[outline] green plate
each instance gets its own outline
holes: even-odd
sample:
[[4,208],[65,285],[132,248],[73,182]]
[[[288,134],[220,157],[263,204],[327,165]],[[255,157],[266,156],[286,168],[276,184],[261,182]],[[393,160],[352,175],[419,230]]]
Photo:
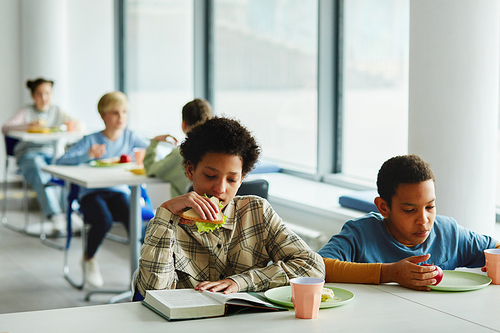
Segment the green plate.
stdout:
[[[291,301],[291,286],[285,286],[272,289],[265,292],[265,297],[272,302],[286,307],[294,307]],[[328,308],[340,306],[350,301],[354,298],[354,293],[345,289],[333,287],[326,286],[324,287],[333,290],[335,295],[334,298],[321,303],[320,308]]]
[[89,164],[92,167],[118,167],[127,166],[131,164],[131,162],[123,163],[112,163],[102,162],[98,160],[96,160],[89,162]]
[[447,270],[443,270],[443,279],[438,285],[434,286],[429,286],[432,290],[445,291],[468,291],[480,289],[486,287],[493,281],[487,276],[471,272],[459,271]]

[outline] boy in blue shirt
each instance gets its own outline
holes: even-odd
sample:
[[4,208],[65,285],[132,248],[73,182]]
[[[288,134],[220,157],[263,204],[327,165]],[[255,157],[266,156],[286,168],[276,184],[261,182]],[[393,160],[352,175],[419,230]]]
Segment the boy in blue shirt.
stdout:
[[405,287],[417,290],[430,290],[429,286],[437,281],[433,278],[438,274],[435,266],[421,266],[417,264],[429,261],[445,270],[452,270],[458,267],[481,267],[485,265],[484,249],[499,247],[500,243],[488,236],[480,235],[461,226],[451,217],[436,215],[435,198],[435,180],[429,164],[416,155],[406,155],[392,158],[384,163],[378,173],[377,186],[380,197],[375,198],[375,203],[380,213],[371,213],[359,218],[346,222],[339,234],[331,237],[330,241],[318,252],[325,260],[327,282],[369,283],[381,283],[396,282]]
[[[133,156],[133,149],[137,147],[145,148],[150,144],[147,139],[126,128],[128,117],[128,99],[122,92],[115,91],[104,95],[98,102],[98,110],[105,125],[105,130],[85,136],[81,141],[74,145],[60,158],[56,162],[57,164],[74,165],[85,163],[98,159],[116,157],[125,154]],[[84,263],[86,282],[95,287],[100,287],[104,284],[95,256],[96,251],[104,239],[107,232],[111,229],[113,221],[123,222],[128,231],[129,217],[129,200],[130,190],[128,186],[123,185],[110,188],[104,188],[92,189],[80,188],[78,196],[80,204],[80,210],[84,216],[84,221],[91,225],[88,235]]]

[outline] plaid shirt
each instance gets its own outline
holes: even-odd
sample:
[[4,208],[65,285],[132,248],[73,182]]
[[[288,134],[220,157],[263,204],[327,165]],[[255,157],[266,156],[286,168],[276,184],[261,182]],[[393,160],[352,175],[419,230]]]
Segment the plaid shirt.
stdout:
[[304,241],[284,225],[281,219],[266,200],[255,196],[235,197],[225,210],[226,223],[211,233],[198,233],[196,225],[178,224],[180,218],[162,207],[158,208],[156,216],[150,221],[141,253],[137,283],[138,291],[145,296],[145,290],[158,289],[193,288],[199,283],[205,281],[214,281],[230,278],[236,282],[240,291],[262,291],[272,288],[289,284],[289,278],[307,276],[323,278],[325,273],[324,263],[321,257],[310,249]]

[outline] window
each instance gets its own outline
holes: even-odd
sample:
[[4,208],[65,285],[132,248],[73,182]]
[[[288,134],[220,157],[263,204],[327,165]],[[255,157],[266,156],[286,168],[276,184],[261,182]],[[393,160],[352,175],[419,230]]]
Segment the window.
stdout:
[[406,154],[408,141],[408,94],[409,52],[409,0],[383,0],[378,1],[362,0],[343,1],[343,82],[342,167],[342,172],[347,175],[375,182],[378,170],[384,161],[396,155]]
[[278,163],[284,167],[315,174],[317,165],[317,69],[318,5],[316,1],[304,0],[254,0],[250,1],[230,0],[215,0],[213,4],[213,83],[213,99],[214,109],[217,113],[237,118],[255,133],[263,149],[263,157]]
[[193,2],[185,0],[126,0],[126,7],[126,86],[130,103],[129,126],[134,130],[141,132],[149,137],[168,133],[182,138],[181,121],[181,110],[183,105],[194,98],[193,93]]
[[[409,34],[409,0],[357,0],[341,1],[340,58],[340,124],[332,124],[329,134],[323,133],[325,126],[318,126],[318,1],[306,0],[211,0],[209,11],[202,9],[211,26],[207,51],[209,96],[217,114],[237,118],[255,133],[263,149],[263,158],[273,161],[287,169],[313,174],[329,171],[324,166],[325,155],[344,175],[373,182],[380,165],[391,156],[407,153]],[[181,107],[193,97],[193,72],[194,24],[193,13],[194,2],[179,0],[126,0],[126,85],[131,103],[130,126],[151,136],[164,133],[181,134]],[[336,134],[330,135],[339,127],[341,128],[340,155],[330,158],[324,150],[337,147]],[[332,62],[337,62],[336,55],[328,55]]]

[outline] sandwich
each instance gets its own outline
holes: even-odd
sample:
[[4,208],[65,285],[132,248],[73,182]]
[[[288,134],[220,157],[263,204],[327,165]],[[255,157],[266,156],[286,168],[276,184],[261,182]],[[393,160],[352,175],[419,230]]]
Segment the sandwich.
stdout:
[[321,302],[324,302],[334,298],[335,295],[333,290],[328,288],[324,288],[322,289],[321,298]]
[[[218,197],[212,196],[209,200],[219,206],[219,211],[216,220],[211,221],[203,219],[199,215],[194,209],[190,208],[185,211],[181,214],[181,218],[180,223],[185,224],[196,224],[199,233],[204,232],[209,232],[214,230],[218,228],[224,224],[226,217],[221,211],[223,207],[222,203],[220,203]],[[206,195],[205,193],[205,197],[209,197]]]

